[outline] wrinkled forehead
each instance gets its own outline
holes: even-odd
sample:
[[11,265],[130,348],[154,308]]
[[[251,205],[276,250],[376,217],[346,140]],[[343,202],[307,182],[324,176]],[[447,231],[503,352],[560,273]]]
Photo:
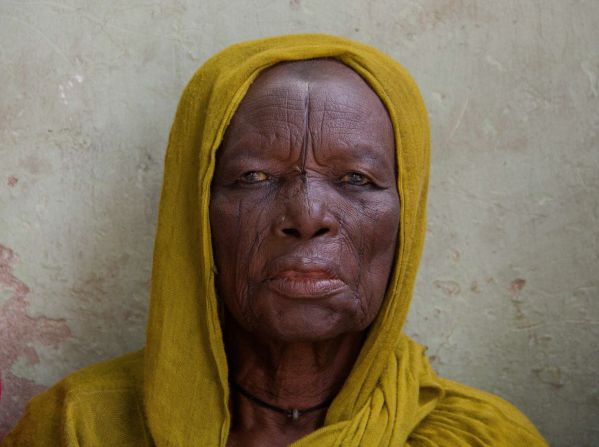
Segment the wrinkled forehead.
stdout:
[[[395,166],[395,144],[393,126],[383,102],[362,77],[346,65],[331,59],[316,59],[303,61],[279,63],[263,71],[249,88],[233,117],[224,138],[225,147],[237,144],[252,145],[245,141],[256,135],[269,142],[287,134],[296,142],[309,133],[309,145],[314,144],[322,150],[332,147],[353,147],[360,152],[361,148],[370,148],[362,151],[364,157],[371,157],[375,151],[382,162]],[[226,157],[235,156],[230,150]]]
[[362,78],[359,74],[339,61],[332,59],[314,59],[280,63],[266,69],[259,75],[247,92],[236,113],[242,113],[250,106],[258,109],[271,105],[288,106],[299,109],[305,109],[308,101],[310,101],[310,108],[318,110],[328,107],[335,109],[351,109],[367,117],[375,112],[384,116],[389,120],[386,109],[379,97]]

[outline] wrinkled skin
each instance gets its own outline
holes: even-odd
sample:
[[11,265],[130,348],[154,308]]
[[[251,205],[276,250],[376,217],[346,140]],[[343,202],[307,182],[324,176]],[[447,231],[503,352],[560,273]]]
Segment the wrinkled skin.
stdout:
[[[279,64],[264,71],[251,86],[232,119],[219,152],[213,183],[210,210],[218,292],[226,307],[224,333],[232,379],[262,400],[284,408],[307,408],[333,397],[342,385],[361,348],[365,333],[381,306],[392,267],[397,238],[400,205],[396,184],[393,128],[383,103],[359,75],[338,61],[320,60]],[[291,420],[233,393],[232,404],[233,422],[229,445],[286,445],[322,425],[326,409]]]

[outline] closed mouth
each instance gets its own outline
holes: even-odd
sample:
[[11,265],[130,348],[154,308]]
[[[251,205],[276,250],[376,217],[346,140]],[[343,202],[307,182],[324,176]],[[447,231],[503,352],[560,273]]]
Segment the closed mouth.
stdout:
[[313,277],[304,275],[298,276],[291,277],[285,276],[277,276],[267,281],[268,287],[280,294],[292,298],[323,298],[337,293],[346,288],[346,284],[339,279],[335,278]]
[[290,258],[274,261],[275,273],[269,276],[267,283],[269,288],[279,294],[292,298],[323,298],[338,293],[348,285],[341,280],[331,267],[331,263],[325,260],[316,258]]

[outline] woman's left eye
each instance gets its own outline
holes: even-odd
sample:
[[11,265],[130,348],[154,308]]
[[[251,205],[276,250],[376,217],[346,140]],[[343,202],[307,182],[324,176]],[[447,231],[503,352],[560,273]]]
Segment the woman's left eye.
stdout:
[[364,186],[371,183],[368,177],[364,175],[357,172],[351,172],[344,175],[341,179],[341,183],[346,184],[358,186]]

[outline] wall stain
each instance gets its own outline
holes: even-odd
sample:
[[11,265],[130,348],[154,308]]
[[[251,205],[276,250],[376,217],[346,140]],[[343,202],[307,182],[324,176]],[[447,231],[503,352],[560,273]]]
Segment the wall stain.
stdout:
[[[524,288],[526,284],[526,280],[522,278],[515,278],[510,284],[508,290],[510,294],[510,300],[515,312],[516,328],[518,330],[527,330],[531,331],[546,324],[544,321],[535,321],[531,320],[525,311],[525,301],[520,293]],[[532,346],[536,341],[536,333],[529,333],[529,345]]]
[[518,295],[523,288],[524,288],[526,284],[526,280],[521,278],[516,278],[511,282],[510,287],[510,293],[514,296]]
[[459,262],[461,257],[461,256],[460,252],[456,249],[452,249],[451,252],[452,258],[454,262]]
[[10,187],[12,187],[16,186],[17,182],[18,182],[18,178],[14,176],[9,176],[7,181],[7,185]]
[[481,289],[479,284],[478,281],[475,280],[471,282],[470,289],[473,293],[479,294],[481,293]]
[[44,390],[45,386],[28,379],[14,375],[10,367],[20,359],[24,359],[30,365],[34,365],[40,362],[38,354],[33,344],[37,343],[50,347],[56,347],[62,342],[72,336],[71,330],[64,319],[53,319],[42,316],[38,317],[32,317],[27,314],[29,287],[21,280],[14,275],[13,268],[18,261],[18,256],[9,248],[0,243],[0,292],[8,291],[8,298],[0,306],[0,341],[0,373],[2,377],[2,401],[0,405],[0,440],[15,423],[21,414],[27,401],[34,395]]
[[458,295],[461,293],[461,289],[460,285],[456,281],[450,280],[436,280],[432,282],[434,286],[442,291],[445,295],[449,297]]
[[[405,17],[409,18],[413,27],[410,31],[417,34],[422,33],[422,30],[433,30],[438,27],[449,24],[454,24],[458,21],[467,21],[476,26],[482,23],[492,21],[493,17],[478,8],[476,2],[472,2],[461,0],[443,0],[443,1],[424,3],[415,3],[409,7],[412,9],[406,9]],[[402,23],[404,29],[408,23]]]
[[52,171],[52,167],[51,163],[47,160],[31,154],[21,160],[19,164],[31,174],[36,175]]
[[547,384],[556,389],[562,388],[565,384],[562,371],[560,367],[552,366],[545,366],[541,368],[535,368],[532,370],[533,372],[540,382]]
[[431,355],[427,357],[432,367],[434,368],[443,363],[438,355]]

